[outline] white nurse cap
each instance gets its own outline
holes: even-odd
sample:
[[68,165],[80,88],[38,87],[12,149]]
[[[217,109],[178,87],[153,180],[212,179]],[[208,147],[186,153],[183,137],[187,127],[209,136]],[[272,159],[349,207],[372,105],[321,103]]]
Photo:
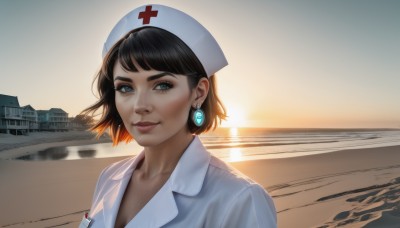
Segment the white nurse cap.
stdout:
[[204,68],[208,77],[209,77],[228,64],[226,59],[219,45],[209,31],[193,18],[181,11],[162,5],[144,5],[133,10],[123,17],[115,26],[110,33],[104,45],[102,54],[103,58],[116,42],[132,30],[143,27],[155,27],[163,29],[172,33],[181,39],[195,54],[200,61]]

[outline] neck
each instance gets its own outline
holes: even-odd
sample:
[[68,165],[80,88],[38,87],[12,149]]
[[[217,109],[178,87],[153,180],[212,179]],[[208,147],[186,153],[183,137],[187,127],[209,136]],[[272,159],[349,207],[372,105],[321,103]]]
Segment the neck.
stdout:
[[195,137],[189,132],[185,131],[183,132],[179,132],[174,136],[162,143],[156,146],[152,147],[145,147],[144,150],[145,155],[139,168],[144,175],[149,178],[155,177],[161,175],[170,175],[175,168],[180,158],[193,139]]

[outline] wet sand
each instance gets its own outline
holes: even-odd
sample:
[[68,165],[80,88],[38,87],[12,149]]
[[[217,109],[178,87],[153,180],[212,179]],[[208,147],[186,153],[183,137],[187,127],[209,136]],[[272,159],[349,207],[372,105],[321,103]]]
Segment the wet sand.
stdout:
[[108,135],[104,135],[98,139],[96,139],[96,135],[92,133],[87,131],[69,131],[67,132],[35,132],[31,133],[27,136],[16,136],[8,134],[0,134],[0,159],[12,159],[28,154],[32,152],[38,151],[53,147],[72,146],[100,143],[111,142],[111,140]]

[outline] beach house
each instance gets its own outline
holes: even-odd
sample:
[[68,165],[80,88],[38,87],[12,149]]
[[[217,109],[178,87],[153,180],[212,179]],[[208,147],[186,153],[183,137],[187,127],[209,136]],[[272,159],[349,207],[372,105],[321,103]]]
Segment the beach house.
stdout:
[[39,125],[40,130],[51,131],[68,131],[68,123],[69,125],[68,113],[66,112],[60,108],[52,108],[49,110],[39,110],[37,111],[38,115]]
[[38,115],[36,110],[30,105],[27,105],[22,107],[23,111],[23,118],[28,121],[29,128],[29,132],[38,131],[39,129]]
[[29,121],[25,119],[23,115],[24,109],[20,107],[18,99],[16,96],[12,96],[0,94],[0,133],[15,134],[15,135],[22,134],[26,134],[29,130]]

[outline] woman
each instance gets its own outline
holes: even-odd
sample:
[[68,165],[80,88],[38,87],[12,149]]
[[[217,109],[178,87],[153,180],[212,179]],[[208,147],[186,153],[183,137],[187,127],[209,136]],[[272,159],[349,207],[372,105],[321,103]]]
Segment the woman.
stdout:
[[96,187],[90,212],[82,222],[80,227],[272,227],[276,227],[276,213],[272,200],[262,187],[213,156],[205,149],[197,135],[216,127],[219,121],[226,117],[224,109],[216,93],[214,73],[225,66],[227,62],[218,44],[208,31],[195,20],[183,12],[161,5],[146,5],[133,10],[120,20],[111,32],[104,46],[102,67],[98,74],[99,101],[84,111],[87,115],[102,109],[102,117],[93,128],[100,136],[106,129],[110,129],[112,139],[115,145],[122,141],[128,142],[133,139],[145,148],[138,156],[120,161],[104,169],[100,176]]

